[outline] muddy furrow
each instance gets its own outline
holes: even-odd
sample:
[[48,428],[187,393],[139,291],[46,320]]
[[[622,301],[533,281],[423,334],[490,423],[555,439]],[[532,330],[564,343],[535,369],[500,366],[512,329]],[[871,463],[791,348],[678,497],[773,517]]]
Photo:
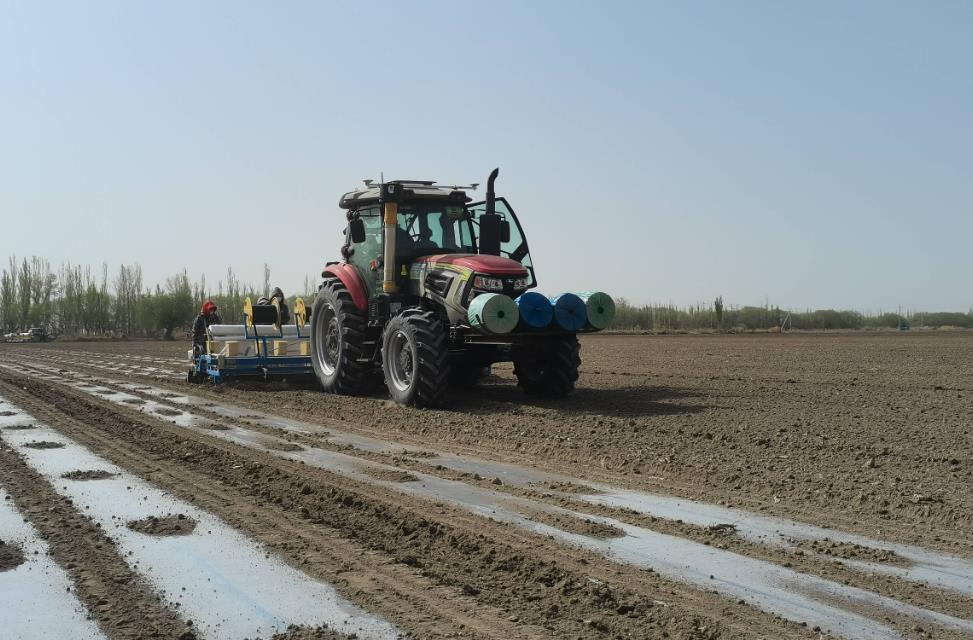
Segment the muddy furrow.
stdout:
[[[58,494],[48,482],[4,442],[0,443],[0,483],[17,509],[39,534],[49,551],[51,559],[66,571],[72,582],[71,588],[101,629],[110,637],[115,639],[195,637],[193,629],[176,611],[164,605],[147,581],[125,562],[111,535],[80,511],[70,498]],[[46,616],[59,616],[56,608],[41,612],[13,607],[18,598],[11,596],[0,609],[0,616],[4,629],[14,629],[26,624],[25,637],[76,637],[55,634],[44,636],[45,628],[57,629],[74,617],[46,620]],[[76,630],[78,638],[92,633],[82,624]]]
[[[392,640],[400,635],[390,624],[367,614],[337,596],[332,587],[279,563],[256,545],[212,515],[180,501],[103,460],[84,447],[0,397],[4,413],[2,439],[30,469],[43,477],[58,493],[91,519],[129,568],[144,578],[170,609],[179,609],[196,631],[206,638],[266,637],[293,627],[327,627],[377,640]],[[121,603],[103,602],[107,607]]]
[[[774,499],[770,508],[764,487],[757,491],[746,486],[747,475],[732,474],[718,491],[709,491],[696,479],[687,484],[668,472],[664,476],[631,475],[624,469],[617,470],[612,457],[602,457],[600,466],[589,456],[585,464],[566,464],[580,444],[559,436],[562,426],[550,424],[552,418],[577,423],[593,423],[592,435],[611,427],[611,438],[634,431],[646,434],[645,427],[633,420],[623,420],[628,426],[620,426],[606,417],[511,403],[509,393],[487,386],[477,390],[475,415],[463,418],[475,428],[447,426],[460,421],[450,412],[420,413],[391,406],[377,398],[343,398],[303,392],[291,386],[274,387],[267,384],[241,387],[199,388],[195,393],[218,400],[231,398],[233,402],[254,408],[266,406],[273,388],[285,392],[271,401],[294,410],[316,409],[313,420],[330,429],[331,422],[320,417],[323,411],[349,416],[351,423],[337,426],[375,437],[383,437],[392,427],[399,439],[410,447],[441,446],[447,441],[451,451],[489,459],[498,457],[528,466],[539,466],[554,470],[574,467],[577,474],[617,486],[639,489],[647,486],[691,500],[704,500],[748,509],[753,512],[775,512],[867,537],[916,542],[924,546],[967,555],[973,553],[973,545],[962,524],[973,513],[962,507],[962,492],[950,491],[943,500],[935,496],[936,488],[920,488],[907,499],[916,513],[899,522],[879,512],[879,518],[848,516],[844,511],[864,500],[869,493],[887,493],[873,481],[853,500],[830,500],[825,504],[814,504],[828,494],[833,483],[827,480],[829,473],[817,473],[814,485],[825,489],[809,492],[796,501]],[[483,438],[498,429],[483,424],[477,414],[496,415],[502,406],[501,415],[519,416],[518,435],[506,432],[501,440]],[[101,375],[112,368],[106,366],[90,367],[84,358],[68,359],[59,361],[73,369],[83,369]],[[398,416],[391,419],[363,419],[361,409],[373,404],[375,414]],[[145,378],[181,390],[187,387],[173,379],[155,376]],[[554,437],[558,442],[551,451],[536,448]],[[649,455],[653,448],[640,444],[635,450],[638,456]],[[768,467],[778,463],[787,469],[792,463],[781,456],[782,462],[768,461]],[[688,443],[704,432],[696,431],[683,437]],[[667,393],[663,390],[647,390],[649,397]],[[742,449],[734,466],[748,458]],[[858,467],[879,464],[864,458]],[[422,426],[428,421],[443,423],[428,429]],[[889,478],[890,487],[898,483],[901,478]],[[860,470],[847,475],[858,476]],[[917,469],[925,463],[918,460]],[[730,443],[729,450],[738,448]]]
[[84,442],[90,431],[132,448],[135,454],[176,475],[194,472],[250,501],[250,511],[273,507],[304,519],[310,526],[325,525],[395,562],[413,568],[435,583],[457,589],[476,600],[478,610],[485,605],[499,608],[519,628],[534,624],[559,637],[602,635],[642,637],[646,635],[691,635],[704,628],[702,637],[725,638],[758,636],[803,637],[810,629],[760,613],[742,603],[731,603],[711,593],[689,589],[660,578],[657,573],[619,565],[605,567],[593,553],[566,547],[545,538],[518,534],[517,529],[444,504],[412,499],[381,486],[366,486],[329,471],[213,438],[223,430],[196,433],[122,407],[113,407],[52,382],[29,378],[5,376],[19,388],[8,390],[18,402],[43,413],[45,403],[55,403],[53,412],[83,425],[71,433]]
[[[833,629],[850,637],[898,637],[895,632],[845,609],[827,604],[832,599],[843,600],[862,611],[883,611],[908,620],[913,618],[961,632],[973,629],[969,622],[893,601],[859,589],[849,588],[816,578],[795,573],[771,564],[712,549],[696,543],[667,536],[607,518],[592,518],[626,533],[623,537],[606,541],[553,527],[524,516],[522,512],[534,509],[563,516],[580,516],[591,521],[589,515],[569,512],[543,503],[497,498],[496,493],[427,476],[418,483],[398,484],[398,490],[416,497],[439,500],[474,510],[487,509],[489,518],[553,537],[565,543],[600,553],[612,560],[644,567],[660,568],[666,575],[702,585],[708,584],[729,595],[742,597],[762,607],[794,619],[807,618],[817,626]],[[280,452],[242,434],[245,430],[235,427],[215,432],[219,437],[272,454],[328,469],[364,481],[374,481],[375,464],[366,465],[364,475],[346,455],[318,450]],[[120,403],[130,403],[138,397],[121,397],[108,391],[107,399]],[[795,585],[785,601],[773,592],[788,584]],[[703,563],[713,573],[707,582],[702,570],[692,568]],[[186,428],[201,428],[190,421],[182,421]],[[508,480],[523,470],[508,470]],[[104,389],[87,390],[105,396]],[[152,411],[153,406],[148,404],[141,408]],[[751,520],[746,527],[757,528]]]
[[[7,638],[75,638],[79,640],[102,640],[106,637],[100,632],[89,611],[77,597],[73,583],[67,573],[53,558],[49,547],[41,538],[40,534],[14,505],[10,494],[0,487],[0,604],[0,627]],[[4,446],[0,444],[0,464],[9,464]],[[6,474],[0,474],[0,486]]]
[[[973,562],[911,545],[904,545],[787,520],[767,517],[699,502],[620,488],[599,482],[589,482],[563,475],[547,473],[515,465],[492,462],[472,457],[426,450],[412,468],[433,473],[442,468],[469,476],[493,478],[508,491],[514,488],[530,490],[529,497],[536,497],[538,487],[546,488],[544,495],[559,498],[563,507],[565,499],[608,508],[600,512],[613,516],[634,513],[671,523],[685,524],[706,530],[730,527],[736,539],[820,561],[831,561],[860,574],[893,577],[973,596]],[[281,430],[302,435],[317,433],[323,437],[319,440],[339,448],[353,447],[355,451],[382,454],[405,451],[404,445],[330,429],[325,431],[311,424],[264,414],[156,388],[114,381],[116,387],[174,404],[180,414],[190,405],[195,413],[215,413],[218,418],[228,418],[272,432]],[[394,457],[396,465],[409,458],[409,453]],[[931,600],[934,608],[944,597],[940,595]],[[569,491],[559,491],[557,487],[569,487]]]

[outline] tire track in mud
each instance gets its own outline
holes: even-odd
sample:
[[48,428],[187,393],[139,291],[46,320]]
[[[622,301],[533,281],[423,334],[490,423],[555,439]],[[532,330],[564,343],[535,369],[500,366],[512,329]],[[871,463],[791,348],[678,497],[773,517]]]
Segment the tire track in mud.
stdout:
[[[844,593],[843,597],[856,601],[861,609],[873,609],[893,612],[900,607],[907,615],[946,625],[956,629],[973,629],[972,625],[967,625],[962,621],[952,620],[945,616],[938,616],[932,612],[919,610],[897,602],[884,600],[866,592],[855,589],[841,589],[840,586],[826,581],[806,577],[799,579],[800,574],[789,575],[794,572],[782,571],[758,562],[745,563],[751,579],[768,580],[772,574],[774,582],[780,583],[782,576],[787,576],[784,581],[804,584],[802,591],[809,589],[813,591],[820,590],[822,594],[829,591]],[[646,532],[633,527],[622,527],[627,534],[626,538],[635,538],[634,547],[629,539],[611,549],[607,550],[592,544],[590,539],[583,536],[571,535],[559,530],[548,527],[529,525],[522,521],[518,521],[517,514],[502,513],[503,507],[493,504],[494,510],[490,517],[511,522],[527,529],[555,536],[563,541],[598,550],[602,553],[612,551],[608,555],[616,560],[639,563],[643,550],[638,546],[646,542]],[[846,634],[853,630],[855,637],[898,637],[889,630],[883,631],[880,625],[870,625],[852,615],[848,615],[840,608],[832,609],[827,612],[832,618],[838,616],[838,628]],[[784,613],[792,617],[796,615],[808,615],[813,619],[816,608],[829,608],[823,603],[829,599],[822,595],[817,605],[809,606],[806,601],[796,609],[784,610]],[[666,541],[670,547],[682,547],[688,550],[683,553],[698,553],[703,550],[693,547],[694,543],[686,547],[686,541],[670,540]],[[710,561],[716,566],[729,561],[725,554],[713,556],[710,552]],[[794,591],[788,596],[794,605],[794,600],[800,600],[799,591]],[[727,588],[725,579],[717,583],[725,592]],[[434,497],[449,499],[448,495],[440,494]],[[656,562],[661,562],[660,557],[649,555]],[[349,473],[348,469],[338,469],[345,474]],[[752,596],[752,592],[743,591],[744,595]],[[464,496],[467,501],[476,497]],[[765,598],[761,603],[766,607],[767,603]],[[670,548],[667,553],[673,553],[674,549]],[[780,602],[776,606],[779,613]],[[621,523],[611,522],[616,526]],[[304,457],[299,454],[294,454],[298,457]],[[245,445],[253,443],[243,442]],[[307,460],[313,464],[314,460]],[[770,574],[764,575],[769,570]],[[739,558],[735,562],[740,563]]]
[[[650,572],[618,566],[599,566],[597,556],[511,531],[510,527],[424,501],[415,504],[374,487],[364,487],[322,470],[217,441],[135,413],[130,418],[126,409],[103,406],[80,393],[36,379],[4,376],[21,390],[10,390],[18,402],[37,406],[52,401],[57,410],[88,426],[71,428],[72,435],[84,441],[96,433],[105,440],[126,442],[154,466],[173,469],[173,475],[186,475],[185,470],[204,474],[209,482],[243,494],[258,511],[267,503],[303,518],[310,525],[327,523],[343,534],[405,566],[415,568],[432,581],[458,589],[476,600],[478,609],[486,605],[500,608],[516,628],[528,630],[533,623],[558,637],[627,636],[636,637],[669,635],[694,638],[779,637],[810,637],[809,629],[759,613],[746,605],[731,603],[715,595],[671,583]],[[169,488],[164,476],[153,474],[152,478]],[[497,634],[489,637],[517,637]]]

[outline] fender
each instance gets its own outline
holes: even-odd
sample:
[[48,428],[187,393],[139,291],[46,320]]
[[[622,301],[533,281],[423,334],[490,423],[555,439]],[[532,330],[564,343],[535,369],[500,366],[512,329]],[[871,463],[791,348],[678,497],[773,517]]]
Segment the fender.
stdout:
[[339,279],[349,292],[356,307],[359,311],[366,312],[368,305],[366,289],[361,277],[356,268],[349,264],[345,263],[337,263],[326,266],[322,273],[322,277],[335,277]]

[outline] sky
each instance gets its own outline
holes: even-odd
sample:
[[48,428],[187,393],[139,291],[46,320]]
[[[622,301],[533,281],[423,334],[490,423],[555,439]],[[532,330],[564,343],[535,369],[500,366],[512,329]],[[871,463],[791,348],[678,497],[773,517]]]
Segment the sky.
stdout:
[[448,184],[484,183],[491,168],[501,167],[496,190],[514,205],[527,234],[541,292],[599,289],[637,303],[705,304],[720,294],[731,304],[772,304],[795,309],[817,308],[963,310],[973,307],[973,2],[522,2],[62,2],[0,0],[0,257],[12,254],[95,265],[141,264],[148,284],[184,269],[213,287],[231,265],[241,279],[259,285],[267,262],[274,282],[291,293],[338,255],[344,218],[337,199],[365,178],[433,179]]

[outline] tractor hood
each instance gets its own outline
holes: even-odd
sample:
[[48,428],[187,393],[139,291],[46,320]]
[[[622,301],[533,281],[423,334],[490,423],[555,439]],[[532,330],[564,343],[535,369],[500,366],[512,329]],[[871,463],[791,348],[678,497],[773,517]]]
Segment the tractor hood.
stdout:
[[528,271],[523,265],[512,259],[491,255],[469,254],[443,254],[417,258],[416,262],[434,264],[447,264],[462,268],[470,269],[479,274],[504,277],[528,276]]

